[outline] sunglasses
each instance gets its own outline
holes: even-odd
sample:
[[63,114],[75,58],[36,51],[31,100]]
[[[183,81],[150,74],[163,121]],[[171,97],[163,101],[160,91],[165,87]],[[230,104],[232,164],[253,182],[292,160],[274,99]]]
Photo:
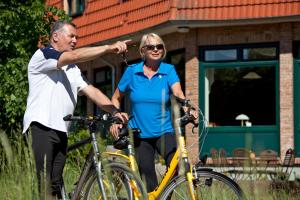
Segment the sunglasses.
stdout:
[[156,49],[159,50],[165,49],[164,48],[163,44],[158,44],[156,45],[145,45],[144,48],[148,49],[146,50],[151,50],[152,51]]

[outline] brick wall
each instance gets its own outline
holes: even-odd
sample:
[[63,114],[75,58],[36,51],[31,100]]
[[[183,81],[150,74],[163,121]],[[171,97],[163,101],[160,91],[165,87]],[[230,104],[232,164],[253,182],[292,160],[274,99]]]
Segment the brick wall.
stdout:
[[284,24],[280,24],[279,35],[280,33],[280,70],[279,68],[280,74],[280,117],[280,143],[281,159],[285,154],[286,150],[289,148],[294,148],[294,131],[293,98],[293,67],[292,44],[292,34],[293,32],[291,23],[286,23]]

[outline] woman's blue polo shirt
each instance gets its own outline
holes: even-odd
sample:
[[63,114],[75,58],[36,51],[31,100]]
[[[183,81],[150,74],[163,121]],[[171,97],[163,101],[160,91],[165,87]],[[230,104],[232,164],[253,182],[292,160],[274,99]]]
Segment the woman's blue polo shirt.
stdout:
[[143,68],[145,62],[141,62],[129,66],[123,75],[118,85],[118,89],[123,93],[129,93],[129,96],[131,104],[131,113],[133,117],[129,122],[129,126],[132,128],[139,128],[141,132],[140,138],[152,138],[161,136],[164,133],[174,133],[171,116],[171,111],[170,94],[172,93],[171,86],[175,83],[180,81],[173,65],[161,62],[157,73],[150,79],[144,75]]

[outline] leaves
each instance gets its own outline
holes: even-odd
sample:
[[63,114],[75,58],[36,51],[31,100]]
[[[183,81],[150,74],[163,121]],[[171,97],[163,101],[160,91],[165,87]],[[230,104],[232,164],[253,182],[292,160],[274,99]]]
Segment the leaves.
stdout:
[[54,19],[65,19],[70,20],[70,17],[66,15],[64,11],[50,6],[45,6],[43,0],[28,0],[24,1],[20,0],[6,0],[0,2],[0,86],[0,129],[4,130],[8,133],[19,130],[22,128],[23,117],[26,106],[26,100],[28,93],[27,66],[30,58],[37,49],[39,44],[46,44],[50,30],[50,24],[56,20]]

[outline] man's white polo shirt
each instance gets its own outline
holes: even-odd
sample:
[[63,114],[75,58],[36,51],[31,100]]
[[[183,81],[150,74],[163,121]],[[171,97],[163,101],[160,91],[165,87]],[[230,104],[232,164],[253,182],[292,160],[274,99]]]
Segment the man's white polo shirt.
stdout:
[[60,131],[67,132],[69,124],[69,122],[64,122],[63,117],[69,114],[73,114],[77,101],[78,92],[85,88],[88,84],[84,79],[79,68],[74,64],[62,67],[61,69],[57,69],[57,62],[62,53],[57,51],[50,46],[37,50],[30,60],[28,67],[29,93],[27,100],[27,106],[24,117],[23,124],[23,134],[29,127],[31,122],[35,121],[40,123],[47,127]]

